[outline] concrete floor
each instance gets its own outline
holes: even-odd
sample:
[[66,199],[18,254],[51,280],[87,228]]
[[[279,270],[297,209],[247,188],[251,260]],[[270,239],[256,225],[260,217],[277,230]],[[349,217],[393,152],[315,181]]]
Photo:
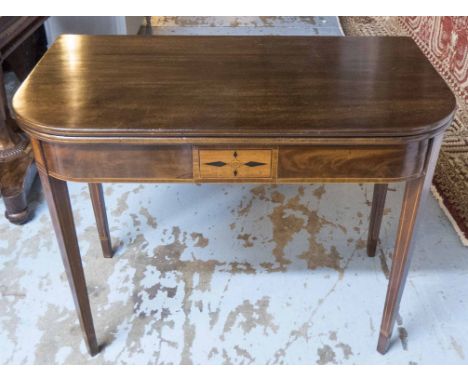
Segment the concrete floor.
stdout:
[[[98,338],[107,347],[94,359],[87,355],[47,210],[37,183],[31,203],[36,215],[32,221],[23,227],[13,226],[0,217],[0,363],[57,364],[162,364],[166,363],[305,364],[440,364],[467,363],[468,351],[468,255],[435,200],[431,196],[424,209],[413,262],[390,352],[384,357],[375,351],[402,194],[401,186],[394,184],[389,192],[381,236],[381,245],[375,258],[367,258],[365,250],[372,185],[243,186],[239,185],[170,185],[108,184],[105,189],[111,233],[116,247],[116,256],[111,260],[102,258],[86,184],[69,184]],[[316,34],[341,33],[336,18],[326,18],[322,32],[307,25],[307,20],[249,18],[236,21],[249,30],[268,27],[268,33],[275,34],[287,21],[298,34]],[[182,18],[170,18],[160,21],[165,33],[196,33],[182,28],[210,28],[207,18],[189,24]],[[230,34],[239,33],[226,26],[234,21],[220,18],[214,22]]]
[[393,345],[385,357],[375,351],[402,191],[392,186],[389,192],[381,236],[382,242],[376,258],[366,257],[365,245],[372,188],[368,185],[245,186],[237,185],[106,185],[105,190],[112,236],[117,248],[115,259],[104,259],[101,254],[86,184],[70,184],[79,238],[99,342],[108,344],[98,357],[90,358],[86,353],[46,207],[40,191],[35,191],[33,205],[36,211],[35,219],[23,227],[10,225],[3,218],[0,225],[0,363],[191,363],[320,364],[467,363],[468,327],[466,323],[468,308],[468,250],[462,246],[435,200],[431,197],[425,207],[412,268],[402,303],[399,322],[393,337]]
[[338,35],[342,34],[341,27],[337,17],[333,16],[317,16],[301,17],[293,16],[281,17],[235,16],[181,17],[153,16],[151,22],[153,27],[152,34],[157,35],[172,35],[176,34],[191,35],[275,35]]

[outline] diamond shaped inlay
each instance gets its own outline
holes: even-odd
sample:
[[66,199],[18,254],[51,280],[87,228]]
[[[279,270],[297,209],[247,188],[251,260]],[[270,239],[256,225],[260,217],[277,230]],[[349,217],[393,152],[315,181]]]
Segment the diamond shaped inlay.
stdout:
[[214,161],[216,162],[212,162],[206,163],[206,165],[218,167],[222,167],[226,165],[227,165],[227,163],[220,161]]
[[266,165],[266,163],[263,163],[254,161],[250,161],[243,164],[246,166],[251,167],[256,167]]

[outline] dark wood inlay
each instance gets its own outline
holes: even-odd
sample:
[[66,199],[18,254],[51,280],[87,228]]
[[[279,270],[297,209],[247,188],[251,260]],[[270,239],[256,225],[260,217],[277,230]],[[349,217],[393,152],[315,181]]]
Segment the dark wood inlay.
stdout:
[[266,165],[266,163],[257,162],[253,161],[248,161],[250,162],[244,163],[245,166],[252,167],[256,167]]
[[220,161],[216,161],[214,162],[210,162],[206,163],[206,165],[218,167],[222,167],[227,165],[227,163]]

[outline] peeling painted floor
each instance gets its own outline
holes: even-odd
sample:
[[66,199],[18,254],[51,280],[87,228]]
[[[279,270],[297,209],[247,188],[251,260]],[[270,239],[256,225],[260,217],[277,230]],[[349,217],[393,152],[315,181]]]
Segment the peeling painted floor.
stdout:
[[58,364],[93,363],[163,364],[167,363],[306,364],[466,363],[468,355],[468,327],[466,323],[468,308],[468,256],[436,202],[431,196],[423,213],[423,221],[392,347],[385,357],[375,351],[402,191],[400,187],[392,186],[388,196],[378,256],[369,259],[364,251],[372,186],[331,184],[297,186],[105,184],[105,192],[112,237],[117,249],[114,259],[102,258],[86,184],[70,183],[70,190],[99,342],[108,344],[95,359],[87,356],[43,196],[37,184],[33,196],[34,220],[22,227],[10,225],[3,217],[0,223],[0,363]]
[[[94,359],[87,355],[45,203],[38,183],[32,196],[35,218],[23,227],[10,225],[3,217],[3,204],[0,214],[0,364],[7,364],[176,364],[185,363],[208,364],[435,364],[468,363],[468,250],[463,247],[434,199],[430,197],[424,211],[413,263],[391,348],[385,357],[375,351],[402,194],[401,186],[393,185],[389,192],[378,252],[376,258],[367,258],[365,250],[372,186],[334,184],[297,186],[108,184],[105,190],[111,234],[117,250],[113,260],[102,257],[86,184],[71,183],[70,190],[99,343],[107,345]],[[306,25],[321,20],[237,18],[241,28],[271,34],[280,33],[269,22],[286,33],[286,23],[299,34],[341,34],[336,18],[326,18],[322,31]],[[216,33],[222,30],[210,27],[208,18],[181,25],[181,18],[166,18],[161,33]],[[216,18],[216,23],[226,34],[238,29],[228,18]]]
[[176,16],[153,16],[151,22],[153,35],[181,34],[188,35],[208,34],[213,35],[338,35],[342,34],[339,22],[337,16],[284,16],[286,17],[267,16],[263,17],[259,16],[188,16],[184,17]]

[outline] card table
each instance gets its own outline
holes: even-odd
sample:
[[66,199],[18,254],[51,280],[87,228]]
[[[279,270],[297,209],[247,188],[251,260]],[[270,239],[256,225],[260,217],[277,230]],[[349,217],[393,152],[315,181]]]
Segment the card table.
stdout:
[[35,158],[84,337],[90,354],[99,353],[66,181],[88,182],[104,256],[113,257],[102,189],[102,182],[248,183],[283,184],[323,182],[374,183],[367,249],[368,256],[375,256],[388,182],[405,182],[405,188],[377,348],[380,353],[387,352],[410,264],[412,238],[418,212],[430,187],[444,131],[451,123],[456,107],[454,95],[413,41],[405,37],[172,36],[107,36],[61,35],[15,94],[13,106],[17,121],[32,141]]

